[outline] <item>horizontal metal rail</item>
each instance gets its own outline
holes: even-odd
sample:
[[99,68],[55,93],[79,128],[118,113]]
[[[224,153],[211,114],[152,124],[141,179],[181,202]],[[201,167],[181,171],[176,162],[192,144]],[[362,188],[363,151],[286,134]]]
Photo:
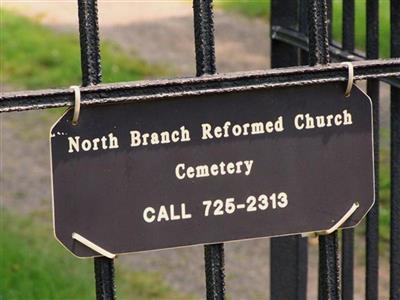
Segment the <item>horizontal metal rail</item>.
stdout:
[[[273,26],[271,32],[271,38],[291,45],[303,50],[308,51],[309,47],[308,42],[308,37],[303,33],[290,29],[279,26]],[[361,52],[356,50],[352,51],[343,50],[336,42],[331,42],[329,46],[329,50],[331,58],[337,61],[362,61],[367,59],[365,55]],[[384,78],[381,80],[393,86],[400,88],[400,78]]]
[[[198,95],[222,93],[267,88],[306,85],[333,82],[346,82],[348,73],[346,66],[336,63],[328,65],[309,67],[297,67],[240,73],[233,73],[199,77],[167,80],[141,81],[113,84],[102,84],[81,88],[81,105],[85,105],[118,103],[180,97],[188,95]],[[55,89],[53,90],[45,90],[3,93],[0,98],[0,113],[7,112],[62,107],[68,107],[73,105],[74,93],[72,89]],[[373,78],[400,77],[400,59],[396,59],[361,61],[354,62],[354,80],[360,80]]]

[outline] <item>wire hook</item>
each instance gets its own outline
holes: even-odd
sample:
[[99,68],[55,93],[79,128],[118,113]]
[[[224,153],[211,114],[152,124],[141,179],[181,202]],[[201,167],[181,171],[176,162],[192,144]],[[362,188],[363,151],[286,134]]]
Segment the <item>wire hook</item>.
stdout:
[[98,253],[108,258],[113,259],[117,256],[94,243],[90,241],[84,237],[79,234],[74,232],[72,235],[72,237],[73,239],[78,241],[89,248]]
[[345,97],[349,97],[351,92],[354,81],[354,68],[352,63],[350,62],[343,62],[340,64],[347,66],[348,70],[348,77],[347,86],[345,92]]
[[75,97],[74,104],[74,115],[73,113],[72,123],[73,125],[77,125],[78,123],[80,111],[80,107],[81,97],[80,87],[78,86],[70,86],[70,87],[74,92]]
[[335,231],[349,219],[359,207],[361,205],[357,202],[355,202],[348,211],[344,214],[342,218],[335,223],[332,227],[326,230],[320,231],[319,232],[305,233],[302,234],[302,237],[316,237],[322,235],[327,235],[332,233]]

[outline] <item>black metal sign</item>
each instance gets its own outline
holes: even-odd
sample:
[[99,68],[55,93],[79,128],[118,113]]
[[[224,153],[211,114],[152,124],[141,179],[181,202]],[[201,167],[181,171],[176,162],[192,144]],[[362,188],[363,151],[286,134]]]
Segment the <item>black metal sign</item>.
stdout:
[[83,108],[78,125],[71,125],[72,111],[67,112],[51,129],[54,219],[56,238],[76,255],[83,257],[100,255],[92,249],[103,249],[111,253],[122,253],[263,237],[327,230],[336,224],[356,202],[359,206],[341,227],[355,226],[365,215],[374,202],[373,156],[371,100],[355,86],[350,97],[345,98],[342,84],[333,83],[320,85],[259,90],[200,96],[189,96],[168,100],[145,101],[132,104],[107,105]]

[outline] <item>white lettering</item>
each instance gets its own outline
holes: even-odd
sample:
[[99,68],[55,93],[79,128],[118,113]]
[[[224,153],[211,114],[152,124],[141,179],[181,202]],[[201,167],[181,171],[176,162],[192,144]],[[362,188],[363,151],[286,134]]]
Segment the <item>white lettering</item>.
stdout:
[[[195,166],[187,166],[183,163],[177,164],[175,168],[175,175],[177,179],[182,180],[187,178],[191,179],[196,178],[205,178],[209,177],[239,174],[243,174],[247,176],[251,174],[254,161],[252,160],[244,160],[246,161],[229,162],[225,163],[225,162],[214,163],[210,165],[204,164],[199,165]],[[245,168],[242,171],[242,166]]]
[[[181,203],[180,207],[177,210],[173,204],[168,205],[162,205],[157,209],[150,207],[146,207],[143,212],[143,218],[146,223],[160,222],[164,222],[181,220],[193,218],[191,214],[187,212],[185,203]],[[169,209],[166,208],[169,207]]]
[[202,138],[203,140],[207,139],[211,139],[214,137],[211,134],[211,128],[212,128],[210,124],[206,123],[204,124],[202,124],[202,134],[203,132]]
[[352,115],[347,110],[343,110],[342,113],[335,114],[323,115],[311,116],[309,113],[296,115],[294,119],[294,125],[296,129],[300,130],[307,129],[322,128],[336,126],[344,126],[353,124],[352,119]]
[[180,219],[180,215],[178,214],[179,215],[175,215],[175,212],[174,205],[170,205],[170,217],[171,221],[178,220]]
[[294,121],[295,127],[299,130],[303,129],[304,128],[304,124],[301,122],[304,120],[304,116],[302,114],[298,114],[295,118]]
[[130,131],[131,139],[131,147],[135,147],[140,146],[141,142],[140,136],[141,136],[139,131],[133,130],[134,131]]
[[70,137],[68,138],[69,144],[69,151],[67,152],[71,153],[75,151],[78,152],[79,152],[79,142],[80,138],[81,137],[77,136],[74,138]]
[[155,209],[151,207],[147,207],[143,212],[143,219],[148,223],[152,223],[155,219],[156,218],[155,215]]
[[190,213],[186,213],[186,207],[185,203],[182,203],[181,206],[181,211],[182,219],[188,219],[192,218],[192,215]]
[[350,113],[349,114],[347,110],[344,110],[343,112],[343,116],[344,120],[343,125],[349,125],[353,124],[352,119],[352,115]]
[[90,150],[92,146],[91,147],[91,142],[88,140],[83,140],[81,145],[82,149],[82,150],[87,151],[89,151]]
[[251,172],[252,166],[254,161],[253,160],[247,161],[248,160],[244,161],[245,167],[246,165],[246,170],[245,175],[248,176]]
[[169,221],[169,217],[165,206],[163,204],[160,208],[157,218],[157,222],[165,221]]
[[116,137],[111,133],[108,135],[109,139],[109,149],[115,149],[119,148],[118,141],[117,137]]
[[135,130],[130,131],[131,139],[131,147],[146,146],[150,144],[151,145],[165,144],[183,142],[190,142],[190,133],[184,126],[180,126],[179,130],[174,130],[170,132],[168,131],[163,131],[159,133],[157,132],[152,132],[148,133],[148,132],[143,133],[139,131]]
[[86,139],[81,140],[81,136],[72,137],[68,137],[69,148],[68,151],[70,153],[83,151],[87,152],[88,151],[94,151],[111,149],[115,149],[119,148],[118,142],[118,138],[111,133],[107,135],[100,138]]
[[185,164],[178,164],[175,169],[175,173],[177,178],[181,180],[185,178],[185,174],[180,173],[180,170],[184,170],[185,168]]

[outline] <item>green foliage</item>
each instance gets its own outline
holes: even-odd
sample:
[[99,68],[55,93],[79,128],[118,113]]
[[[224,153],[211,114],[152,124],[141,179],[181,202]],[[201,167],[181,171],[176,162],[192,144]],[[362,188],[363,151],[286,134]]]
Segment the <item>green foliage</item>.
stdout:
[[[52,229],[49,224],[50,218],[37,215],[26,217],[18,217],[2,211],[0,222],[0,299],[9,300],[29,300],[64,299],[79,300],[94,299],[94,283],[93,264],[91,259],[85,260],[78,259],[66,251],[53,237]],[[120,265],[117,260],[116,272],[117,294],[119,299],[139,299],[143,300],[154,299],[160,300],[175,299],[192,299],[177,294],[164,284],[158,274],[139,272],[129,272]]]
[[2,258],[0,270],[0,276],[2,279],[0,285],[0,295],[6,299],[94,299],[93,289],[88,288],[94,285],[89,261],[77,261],[70,255],[68,255],[51,239],[52,233],[50,229],[35,225],[33,220],[26,219],[20,220],[3,213],[2,218],[2,228],[0,232],[1,256]]
[[[388,148],[381,146],[380,157],[380,170],[379,175],[380,197],[379,201],[380,206],[379,221],[380,226],[379,230],[380,232],[380,236],[383,242],[388,243],[390,239],[390,151]],[[388,143],[389,137],[389,129],[381,129],[381,141],[385,141],[385,143]]]
[[270,8],[270,0],[216,0],[217,7],[220,7],[224,9],[229,11],[241,13],[247,16],[252,17],[265,17],[269,18]]
[[[216,0],[217,6],[229,11],[238,12],[249,17],[264,17],[269,18],[270,10],[270,0]],[[390,53],[390,0],[379,0],[380,8],[380,52],[382,57],[389,57]],[[364,51],[365,47],[366,33],[366,0],[356,0],[355,3],[355,25],[356,31],[355,35],[357,48]],[[333,36],[335,40],[340,41],[342,34],[342,0],[333,0]]]
[[[1,22],[0,27],[1,37],[0,59],[1,65],[0,82],[10,83],[14,86],[32,89],[44,88],[65,87],[75,84],[80,84],[81,78],[79,39],[76,35],[58,33],[29,19],[2,9],[0,10]],[[103,82],[131,81],[165,74],[165,70],[159,66],[151,65],[140,59],[127,55],[118,47],[112,43],[106,42],[101,45],[101,53],[103,65]]]
[[[390,57],[390,0],[381,0],[379,3],[379,31],[380,53],[381,57]],[[365,51],[366,45],[366,0],[355,0],[355,42],[356,48]],[[342,33],[342,0],[333,0],[333,36],[336,41],[341,41]]]
[[[25,217],[19,217],[5,212],[0,208],[0,300],[35,299],[69,299],[74,300],[94,299],[94,277],[92,260],[81,260],[68,253],[53,237],[51,219],[48,215],[38,214]],[[1,23],[0,34],[0,77],[0,82],[10,84],[16,87],[37,89],[41,88],[64,87],[81,82],[79,42],[78,38],[70,34],[57,33],[29,19],[0,8]],[[114,44],[104,42],[101,47],[104,82],[111,82],[137,80],[146,77],[153,77],[167,74],[164,68],[151,65],[137,58],[128,56]],[[117,264],[116,271],[117,291],[119,299],[162,299],[189,299],[176,293],[163,283],[158,274],[141,272],[130,272]],[[51,114],[43,116],[53,118],[53,114],[60,114],[60,110],[52,110]]]

